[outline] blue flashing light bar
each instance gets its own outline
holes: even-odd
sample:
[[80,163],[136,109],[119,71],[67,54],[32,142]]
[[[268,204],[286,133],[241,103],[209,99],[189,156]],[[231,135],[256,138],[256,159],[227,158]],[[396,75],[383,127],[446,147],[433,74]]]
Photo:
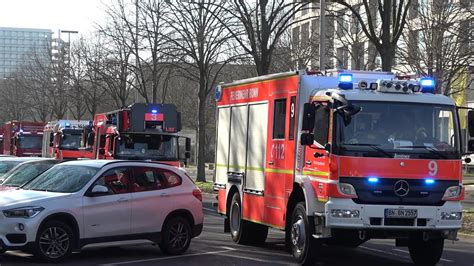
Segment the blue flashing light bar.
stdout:
[[22,129],[20,129],[19,132],[22,133],[25,131]]
[[420,79],[421,92],[426,93],[434,93],[435,87],[435,81],[433,78],[427,77],[425,77]]
[[425,183],[428,184],[434,184],[435,182],[435,180],[433,179],[425,179]]
[[159,112],[155,109],[154,108],[151,112],[154,114],[158,113]]
[[65,127],[70,127],[71,125],[71,123],[70,122],[66,122],[65,125]]
[[346,73],[342,73],[338,75],[339,84],[339,88],[345,90],[349,90],[353,88],[353,75],[351,74]]
[[371,177],[369,178],[368,179],[369,183],[376,183],[380,180],[379,179],[375,177]]

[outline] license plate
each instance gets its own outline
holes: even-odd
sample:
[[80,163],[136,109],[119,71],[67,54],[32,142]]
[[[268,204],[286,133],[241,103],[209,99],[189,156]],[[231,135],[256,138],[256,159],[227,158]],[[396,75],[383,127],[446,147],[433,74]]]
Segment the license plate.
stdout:
[[417,209],[385,209],[385,218],[416,218],[417,216]]

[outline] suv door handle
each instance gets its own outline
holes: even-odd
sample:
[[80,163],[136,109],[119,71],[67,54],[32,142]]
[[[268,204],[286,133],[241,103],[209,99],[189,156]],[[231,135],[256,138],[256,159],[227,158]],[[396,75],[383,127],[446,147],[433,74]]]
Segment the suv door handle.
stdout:
[[125,198],[121,198],[116,201],[118,202],[125,202],[129,201],[129,200]]

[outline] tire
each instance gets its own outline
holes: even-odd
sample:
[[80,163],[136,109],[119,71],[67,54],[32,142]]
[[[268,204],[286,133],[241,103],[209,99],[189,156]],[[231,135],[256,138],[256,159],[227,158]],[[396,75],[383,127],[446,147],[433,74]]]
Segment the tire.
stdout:
[[191,228],[190,224],[187,219],[179,216],[174,217],[167,221],[162,230],[162,236],[161,243],[159,243],[159,246],[163,252],[169,255],[178,255],[184,253],[189,247],[192,237]]
[[303,265],[314,265],[316,261],[318,251],[320,244],[317,240],[312,237],[314,229],[310,225],[309,219],[306,213],[305,202],[299,202],[295,207],[292,214],[291,219],[291,225],[289,229],[290,243],[289,243],[293,257],[297,260],[297,262]]
[[239,193],[235,193],[232,198],[230,207],[229,216],[230,231],[233,241],[239,244],[246,245],[260,245],[265,243],[268,233],[268,226],[263,225],[244,220],[242,218],[241,201]]
[[33,253],[37,259],[47,262],[59,262],[71,255],[73,246],[76,238],[71,228],[66,224],[62,222],[58,221],[48,221],[41,227],[37,234],[36,240],[34,244]]
[[444,246],[444,239],[440,238],[435,239],[431,239],[427,241],[419,240],[419,239],[411,241],[408,247],[410,256],[415,264],[422,265],[434,265],[439,262],[443,252]]

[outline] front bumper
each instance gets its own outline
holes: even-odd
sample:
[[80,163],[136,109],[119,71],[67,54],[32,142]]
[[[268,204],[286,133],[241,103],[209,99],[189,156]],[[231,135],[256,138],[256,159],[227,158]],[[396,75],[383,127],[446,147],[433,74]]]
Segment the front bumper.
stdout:
[[[417,206],[395,205],[380,205],[358,204],[354,203],[352,199],[331,198],[325,205],[325,224],[326,228],[343,229],[393,229],[426,230],[457,230],[461,228],[462,223],[461,219],[457,220],[448,220],[442,219],[441,214],[444,212],[462,212],[462,207],[460,201],[447,201],[443,206]],[[385,209],[416,209],[418,214],[416,218],[412,219],[385,218]],[[331,211],[336,209],[343,210],[355,210],[359,211],[359,217],[350,218],[334,217]]]
[[0,212],[0,245],[2,249],[15,250],[26,250],[30,244],[36,240],[36,234],[41,220],[38,216],[30,219],[18,218],[8,218],[4,216]]

